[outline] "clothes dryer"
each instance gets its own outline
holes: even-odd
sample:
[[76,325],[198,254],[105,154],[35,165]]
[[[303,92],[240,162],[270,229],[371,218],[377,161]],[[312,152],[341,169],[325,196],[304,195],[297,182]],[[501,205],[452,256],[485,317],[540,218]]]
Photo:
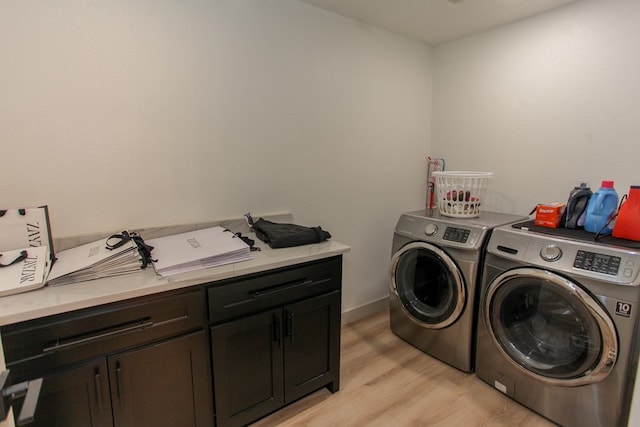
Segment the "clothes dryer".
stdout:
[[497,226],[522,220],[527,217],[493,212],[482,212],[478,218],[463,219],[441,216],[437,210],[423,210],[401,214],[394,232],[389,284],[390,294],[390,326],[394,333],[419,349],[462,371],[473,372],[475,323],[477,304],[476,291],[482,264],[483,250],[492,229]]
[[554,422],[567,427],[575,426],[586,427],[626,425],[631,400],[637,362],[638,312],[640,308],[640,251],[622,245],[638,243],[609,238],[604,242],[593,242],[594,235],[580,230],[550,229],[535,226],[530,222],[496,228],[488,243],[481,286],[477,337],[476,372],[478,377],[503,393]]

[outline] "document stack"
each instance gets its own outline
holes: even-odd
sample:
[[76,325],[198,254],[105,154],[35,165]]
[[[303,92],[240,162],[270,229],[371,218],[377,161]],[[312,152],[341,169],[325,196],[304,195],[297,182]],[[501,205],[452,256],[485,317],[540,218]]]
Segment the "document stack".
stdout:
[[163,276],[167,276],[194,270],[203,269],[251,259],[250,248],[243,240],[237,237],[231,232],[221,227],[218,226],[149,240],[148,244],[153,247],[152,254],[154,261],[153,265],[157,273]]
[[[142,268],[143,261],[135,241],[129,237],[128,233],[123,231],[123,235],[115,235],[107,239],[103,239],[59,252],[55,263],[48,277],[47,283],[52,286],[63,285],[135,272]],[[110,246],[109,241],[115,237],[119,237],[118,244]]]
[[48,273],[55,259],[51,236],[47,206],[0,210],[0,296],[24,292],[43,287]]

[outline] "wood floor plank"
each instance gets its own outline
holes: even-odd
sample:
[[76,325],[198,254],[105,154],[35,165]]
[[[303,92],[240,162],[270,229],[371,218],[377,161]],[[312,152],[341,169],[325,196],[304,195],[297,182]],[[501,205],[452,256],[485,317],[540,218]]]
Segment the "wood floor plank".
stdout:
[[251,427],[353,427],[422,426],[447,427],[457,426],[472,427],[549,427],[555,425],[505,396],[480,380],[473,374],[464,373],[420,351],[393,334],[389,326],[389,312],[385,310],[342,327],[341,344],[341,390],[334,394],[322,389],[255,423]]

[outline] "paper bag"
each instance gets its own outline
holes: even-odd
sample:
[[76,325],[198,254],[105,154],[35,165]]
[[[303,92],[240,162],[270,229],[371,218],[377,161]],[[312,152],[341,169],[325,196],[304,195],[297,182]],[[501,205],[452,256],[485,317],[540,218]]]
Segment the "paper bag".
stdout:
[[48,206],[44,206],[27,208],[0,210],[0,252],[31,247],[48,246],[51,262],[55,259],[54,251],[48,212]]
[[24,292],[43,287],[45,284],[45,280],[48,262],[48,248],[45,246],[41,246],[0,252],[0,297],[13,294]]

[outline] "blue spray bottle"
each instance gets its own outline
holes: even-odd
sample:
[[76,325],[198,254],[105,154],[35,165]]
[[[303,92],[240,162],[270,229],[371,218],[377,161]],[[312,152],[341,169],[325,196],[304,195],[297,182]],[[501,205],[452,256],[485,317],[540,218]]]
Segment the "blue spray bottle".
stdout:
[[585,230],[592,233],[611,234],[612,229],[607,224],[610,219],[615,212],[618,204],[619,197],[615,190],[613,181],[602,181],[601,189],[600,187],[589,200],[584,225]]

